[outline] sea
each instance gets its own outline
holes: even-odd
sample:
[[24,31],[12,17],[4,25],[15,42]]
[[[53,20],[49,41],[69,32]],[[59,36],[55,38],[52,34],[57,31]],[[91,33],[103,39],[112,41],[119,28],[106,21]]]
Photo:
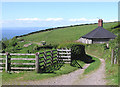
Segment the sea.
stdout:
[[[1,29],[2,30],[2,38],[0,38],[0,40],[3,38],[4,40],[5,38],[10,39],[16,36],[24,35],[24,34],[28,34],[28,33],[35,32],[35,31],[45,30],[45,29],[48,29],[49,27],[13,27],[13,28],[10,27],[10,28],[7,27],[7,28],[6,27]],[[0,32],[1,32],[1,31]],[[1,33],[0,34],[1,34]]]

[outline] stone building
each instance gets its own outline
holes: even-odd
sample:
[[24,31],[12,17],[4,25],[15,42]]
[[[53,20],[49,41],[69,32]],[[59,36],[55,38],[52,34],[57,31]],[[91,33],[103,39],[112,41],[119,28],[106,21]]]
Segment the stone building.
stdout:
[[81,37],[78,41],[86,44],[100,43],[108,43],[109,40],[115,39],[116,35],[115,35],[109,31],[103,28],[103,21],[104,20],[100,19],[98,21],[98,27],[92,31]]

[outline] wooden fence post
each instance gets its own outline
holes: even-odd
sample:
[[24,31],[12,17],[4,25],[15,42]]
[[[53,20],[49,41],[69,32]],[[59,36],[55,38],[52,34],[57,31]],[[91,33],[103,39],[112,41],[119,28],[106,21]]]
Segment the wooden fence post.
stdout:
[[6,54],[6,59],[5,70],[6,72],[10,71],[10,60],[9,55],[10,55],[7,51]]
[[115,56],[114,63],[115,64],[117,64],[117,58]]
[[59,54],[58,48],[57,50],[57,55],[58,63],[60,63]]
[[46,51],[44,51],[44,68],[46,71]]
[[111,57],[111,66],[114,62],[114,50],[112,48]]
[[39,59],[39,53],[36,53],[35,57],[36,55],[36,58],[35,69],[38,74],[40,72],[39,68],[40,70]]
[[73,56],[74,52],[73,54],[73,48],[71,48],[71,60],[70,64],[72,67],[73,63],[73,59],[74,55]]
[[51,62],[53,66],[53,51],[51,49]]

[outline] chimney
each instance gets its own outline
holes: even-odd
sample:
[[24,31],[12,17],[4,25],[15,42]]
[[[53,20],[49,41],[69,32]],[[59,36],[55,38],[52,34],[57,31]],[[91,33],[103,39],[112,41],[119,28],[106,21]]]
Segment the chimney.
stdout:
[[98,21],[98,26],[103,27],[103,21],[104,20],[100,19]]

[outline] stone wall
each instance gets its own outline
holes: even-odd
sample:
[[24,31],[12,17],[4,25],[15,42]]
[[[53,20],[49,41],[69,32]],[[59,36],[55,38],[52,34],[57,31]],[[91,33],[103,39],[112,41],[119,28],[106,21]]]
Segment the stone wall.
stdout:
[[110,41],[108,40],[113,40],[111,39],[106,39],[102,38],[96,39],[92,39],[82,38],[82,37],[77,41],[79,42],[87,44],[100,43],[108,43]]
[[110,39],[106,39],[100,38],[102,39],[98,38],[100,39],[93,39],[93,43],[108,43]]

